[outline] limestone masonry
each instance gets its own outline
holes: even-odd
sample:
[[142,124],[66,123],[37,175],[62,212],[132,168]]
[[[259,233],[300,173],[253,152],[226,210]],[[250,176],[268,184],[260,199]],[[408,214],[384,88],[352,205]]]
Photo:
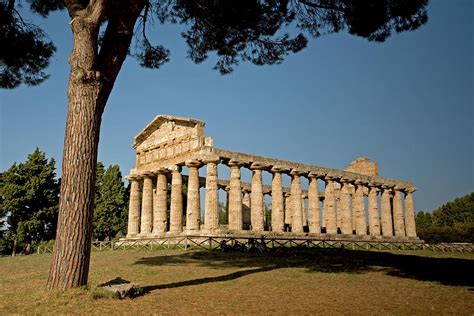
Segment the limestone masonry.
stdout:
[[[127,177],[131,185],[127,239],[146,239],[156,237],[183,235],[211,235],[234,234],[239,235],[306,236],[311,237],[397,240],[417,240],[415,225],[413,198],[414,186],[408,182],[379,177],[377,164],[364,157],[356,159],[344,171],[214,148],[212,138],[204,135],[204,122],[194,119],[165,115],[159,115],[136,136],[133,147],[136,151],[136,164]],[[228,224],[219,223],[219,189],[227,191],[226,208]],[[226,165],[230,171],[230,180],[218,179],[218,164]],[[241,168],[249,168],[252,172],[251,183],[241,182]],[[271,195],[271,220],[265,216],[265,195]],[[262,175],[265,171],[272,174],[272,184],[267,186],[262,183]],[[282,178],[285,174],[291,177],[291,187],[282,186]],[[308,179],[308,190],[301,188],[302,177]],[[199,177],[199,168],[206,168],[206,177]],[[319,192],[318,181],[324,182],[324,192]],[[200,190],[204,186],[205,192],[202,204]],[[183,196],[183,184],[187,184],[187,195]],[[187,175],[182,174],[183,167],[187,171]],[[200,206],[204,205],[203,213]]]

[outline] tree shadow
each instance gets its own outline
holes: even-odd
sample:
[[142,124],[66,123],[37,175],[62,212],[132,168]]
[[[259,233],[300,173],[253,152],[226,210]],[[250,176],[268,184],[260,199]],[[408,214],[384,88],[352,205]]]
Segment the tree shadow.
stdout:
[[287,248],[261,254],[255,253],[225,253],[214,251],[192,251],[181,254],[168,256],[164,255],[138,259],[135,264],[152,265],[188,265],[208,267],[217,269],[236,268],[246,268],[247,270],[236,272],[222,276],[205,278],[174,283],[170,284],[156,285],[145,287],[149,291],[157,289],[170,288],[236,279],[250,274],[257,273],[283,268],[305,268],[308,273],[320,272],[325,273],[352,273],[356,274],[372,272],[380,272],[391,276],[426,281],[438,282],[445,285],[474,287],[474,260],[454,258],[440,258],[384,252],[340,249],[305,249]]
[[276,267],[264,267],[260,268],[248,270],[245,270],[232,273],[225,275],[213,277],[208,277],[191,280],[159,285],[144,286],[143,289],[147,292],[159,289],[165,289],[182,287],[187,286],[218,282],[233,280],[244,276],[256,273],[270,271],[276,269]]

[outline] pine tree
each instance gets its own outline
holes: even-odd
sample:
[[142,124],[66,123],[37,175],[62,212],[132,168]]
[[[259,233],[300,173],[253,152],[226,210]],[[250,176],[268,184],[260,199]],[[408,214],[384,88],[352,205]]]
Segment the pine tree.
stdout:
[[119,234],[124,235],[127,223],[127,191],[122,180],[121,172],[118,165],[111,165],[104,172],[104,166],[100,161],[97,165],[97,178],[96,185],[95,204],[93,220],[93,238],[100,240],[105,240],[114,238]]
[[41,241],[53,239],[56,228],[59,186],[55,173],[55,160],[52,158],[48,160],[45,156],[45,153],[36,148],[34,152],[29,155],[26,162],[18,164],[14,163],[8,170],[3,173],[0,188],[1,204],[0,209],[2,210],[0,215],[6,220],[6,228],[3,234],[4,244],[10,245],[12,256],[15,255],[19,247],[23,247],[26,254],[29,253],[32,247]]
[[[122,1],[88,0],[28,0],[30,10],[46,18],[52,11],[67,9],[71,21],[65,27],[73,33],[73,48],[69,57],[70,75],[68,90],[68,110],[62,167],[61,197],[59,210],[57,238],[47,285],[48,289],[66,289],[86,285],[89,271],[92,230],[92,221],[97,157],[102,115],[127,55],[137,57],[142,67],[158,68],[169,60],[170,51],[158,43],[151,43],[147,32],[152,24],[179,23],[184,27],[181,34],[189,47],[187,56],[197,63],[202,63],[210,54],[218,58],[214,68],[223,74],[230,73],[235,65],[247,61],[259,66],[280,64],[287,55],[301,51],[307,44],[307,37],[317,38],[324,34],[335,33],[345,30],[350,34],[381,43],[394,33],[415,30],[427,22],[427,0],[372,0],[356,1],[352,0],[258,1],[201,0],[167,1],[126,0]],[[30,85],[38,84],[48,76],[44,71],[55,49],[40,27],[25,21],[17,10],[24,2],[15,0],[0,1],[0,87],[13,88],[23,83]],[[288,32],[291,24],[295,25],[298,32]]]

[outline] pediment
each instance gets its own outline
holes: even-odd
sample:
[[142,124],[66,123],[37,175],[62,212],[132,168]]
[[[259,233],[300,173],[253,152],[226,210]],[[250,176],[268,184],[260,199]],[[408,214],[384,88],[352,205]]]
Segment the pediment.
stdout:
[[136,149],[145,150],[176,139],[183,138],[187,136],[203,136],[205,123],[196,119],[167,115],[158,115],[135,137],[135,141],[132,148]]

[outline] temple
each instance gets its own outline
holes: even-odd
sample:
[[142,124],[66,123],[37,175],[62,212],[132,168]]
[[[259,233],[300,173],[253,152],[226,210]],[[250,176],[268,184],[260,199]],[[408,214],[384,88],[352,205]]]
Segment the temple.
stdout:
[[[415,187],[409,182],[379,177],[377,164],[364,157],[356,159],[344,170],[340,170],[219,149],[213,146],[213,138],[204,135],[205,122],[193,119],[159,114],[135,138],[136,164],[127,177],[131,184],[127,240],[158,238],[166,236],[189,235],[197,236],[234,235],[304,236],[308,238],[345,238],[365,240],[418,240],[415,225],[413,194]],[[219,222],[219,188],[226,191],[226,222]],[[230,168],[230,179],[219,179],[218,172],[219,163]],[[251,169],[251,184],[241,181],[242,168]],[[265,171],[272,175],[271,185],[264,185],[261,177]],[[271,196],[270,216],[266,216],[265,194]],[[285,188],[282,179],[283,174],[291,177],[291,185]],[[199,177],[199,168],[206,168],[206,177]],[[307,178],[308,187],[302,188],[302,178]],[[200,188],[205,188],[205,194],[200,194]]]

